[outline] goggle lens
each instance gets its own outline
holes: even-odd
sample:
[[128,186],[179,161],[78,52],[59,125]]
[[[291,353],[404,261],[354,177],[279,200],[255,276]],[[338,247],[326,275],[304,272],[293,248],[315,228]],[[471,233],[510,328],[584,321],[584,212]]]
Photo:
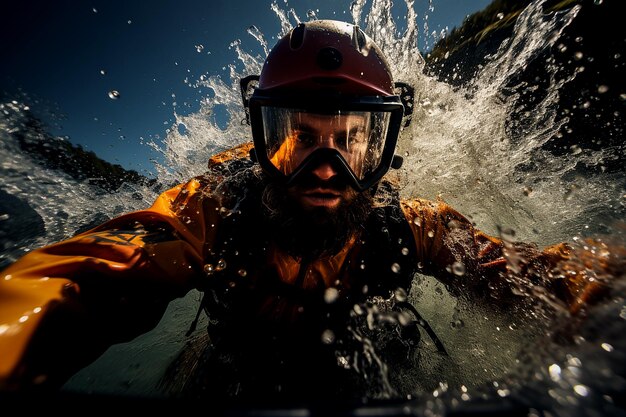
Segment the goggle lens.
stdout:
[[333,113],[316,113],[278,107],[262,106],[261,108],[267,157],[276,168],[287,176],[293,173],[311,153],[318,149],[328,148],[337,150],[351,170],[355,177],[361,180],[380,165],[385,145],[390,118],[390,112],[360,111],[340,111]]

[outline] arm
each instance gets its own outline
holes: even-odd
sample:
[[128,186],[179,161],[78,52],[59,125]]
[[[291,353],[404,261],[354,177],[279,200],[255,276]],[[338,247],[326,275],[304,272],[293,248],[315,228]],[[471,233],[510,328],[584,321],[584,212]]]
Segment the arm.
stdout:
[[202,186],[198,180],[193,180],[183,186],[176,187],[162,194],[150,209],[125,215],[65,241],[33,251],[0,273],[0,390],[27,389],[39,386],[59,386],[70,376],[102,354],[111,344],[129,340],[151,329],[158,323],[169,301],[186,293],[202,273],[204,247],[211,239],[210,228],[205,227],[216,207],[214,200],[202,197]]
[[411,227],[416,242],[418,257],[422,263],[424,272],[433,275],[442,282],[457,296],[492,298],[493,305],[506,306],[539,297],[546,301],[575,313],[583,306],[606,293],[607,287],[574,261],[574,253],[571,247],[563,243],[547,247],[541,250],[534,245],[500,239],[487,235],[473,227],[470,221],[444,203],[416,199],[402,203],[402,208]]

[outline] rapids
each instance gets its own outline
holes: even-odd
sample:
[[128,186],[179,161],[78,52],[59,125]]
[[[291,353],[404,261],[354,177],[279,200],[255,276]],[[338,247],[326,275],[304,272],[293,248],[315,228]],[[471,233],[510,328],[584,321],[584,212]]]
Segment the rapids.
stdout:
[[[544,0],[532,2],[518,18],[513,31],[472,75],[462,74],[462,65],[446,75],[450,79],[465,76],[466,83],[451,83],[426,71],[427,62],[417,49],[417,36],[433,36],[419,31],[413,0],[405,0],[406,20],[401,25],[393,20],[390,0],[373,0],[369,8],[364,0],[354,0],[350,9],[353,19],[387,52],[396,80],[414,85],[416,93],[412,122],[401,134],[398,153],[404,157],[404,166],[397,173],[404,197],[440,198],[471,219],[482,231],[508,239],[535,242],[541,246],[564,241],[574,244],[581,253],[600,250],[583,242],[586,236],[600,236],[618,246],[624,244],[624,170],[603,168],[605,161],[622,158],[623,147],[583,147],[574,130],[567,139],[566,152],[553,152],[549,145],[561,137],[568,120],[558,111],[563,92],[581,73],[582,64],[565,66],[550,58],[559,51],[564,31],[577,19],[582,7],[575,3],[563,11],[546,13]],[[417,275],[408,297],[448,347],[451,359],[440,357],[426,336],[422,338],[424,348],[413,369],[378,369],[392,385],[376,395],[382,399],[397,396],[414,400],[415,410],[441,412],[475,398],[504,399],[539,404],[557,415],[588,415],[612,411],[613,394],[624,390],[623,368],[626,344],[623,335],[626,312],[621,289],[612,301],[595,309],[597,316],[571,331],[572,344],[554,342],[552,336],[567,326],[568,316],[558,305],[512,318],[453,298],[433,277]],[[28,111],[28,99],[0,104],[0,184],[5,213],[0,213],[1,265],[6,265],[29,250],[70,236],[78,230],[113,216],[149,206],[162,188],[204,172],[209,155],[252,138],[240,103],[239,78],[260,72],[264,57],[246,52],[237,40],[231,46],[239,61],[230,65],[230,79],[204,75],[189,85],[214,91],[192,115],[177,114],[163,142],[147,144],[162,153],[162,163],[155,163],[156,185],[126,184],[113,193],[105,191],[92,181],[75,179],[40,164],[18,148],[16,134],[37,142],[40,132],[23,127],[24,113]],[[131,342],[112,347],[103,357],[70,379],[65,390],[147,396],[161,396],[155,386],[164,369],[186,342],[184,334],[195,314],[199,295],[197,291],[171,304],[159,327]],[[542,91],[520,79],[537,58],[542,60]],[[285,34],[300,19],[293,10],[284,10],[276,3],[272,6]],[[252,25],[248,31],[265,52],[269,48],[265,35]],[[213,117],[218,108],[227,114],[226,126],[220,126]],[[521,102],[528,94],[535,96],[530,109]],[[581,170],[581,166],[599,168]]]

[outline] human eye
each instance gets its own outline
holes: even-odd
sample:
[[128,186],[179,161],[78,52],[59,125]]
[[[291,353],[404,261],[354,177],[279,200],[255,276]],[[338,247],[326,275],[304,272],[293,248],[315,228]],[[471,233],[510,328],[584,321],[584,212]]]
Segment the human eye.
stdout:
[[344,132],[338,135],[335,141],[336,145],[341,148],[345,150],[349,151],[355,147],[360,146],[365,140],[364,130],[360,128],[352,128],[348,132]]
[[344,132],[343,133],[337,134],[334,140],[335,146],[340,149],[342,150],[346,150],[348,149],[350,144],[350,140],[348,134]]
[[314,145],[315,143],[315,136],[312,132],[304,130],[298,130],[295,136],[297,144],[300,146],[305,147],[310,147]]

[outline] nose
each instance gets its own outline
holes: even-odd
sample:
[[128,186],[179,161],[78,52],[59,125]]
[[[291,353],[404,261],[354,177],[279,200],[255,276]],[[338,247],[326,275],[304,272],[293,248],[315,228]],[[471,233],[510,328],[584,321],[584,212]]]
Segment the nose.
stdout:
[[324,162],[320,164],[311,172],[320,179],[323,180],[328,180],[333,177],[337,175],[338,173],[332,165],[328,162]]

